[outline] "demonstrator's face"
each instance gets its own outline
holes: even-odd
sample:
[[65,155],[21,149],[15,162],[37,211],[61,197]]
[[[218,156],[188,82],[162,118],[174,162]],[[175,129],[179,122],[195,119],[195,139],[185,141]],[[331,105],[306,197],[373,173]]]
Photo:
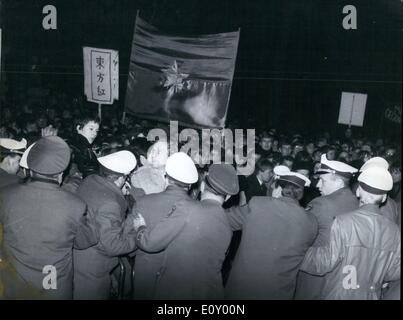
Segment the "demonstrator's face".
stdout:
[[283,145],[281,148],[281,153],[283,157],[288,156],[290,155],[292,150],[291,145]]
[[270,150],[272,146],[273,140],[269,138],[264,138],[262,139],[260,144],[262,149],[266,151],[269,151]]
[[93,121],[89,121],[82,129],[77,129],[78,133],[82,135],[87,139],[90,144],[92,144],[97,136],[99,129],[99,124]]

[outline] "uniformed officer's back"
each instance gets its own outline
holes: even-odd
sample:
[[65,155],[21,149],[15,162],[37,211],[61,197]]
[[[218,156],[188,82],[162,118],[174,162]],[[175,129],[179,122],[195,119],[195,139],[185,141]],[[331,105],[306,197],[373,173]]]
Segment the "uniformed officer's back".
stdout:
[[86,223],[86,204],[75,195],[60,188],[61,175],[68,165],[70,157],[70,151],[67,145],[61,138],[52,136],[43,138],[36,143],[29,153],[27,161],[32,173],[31,181],[2,190],[0,196],[0,218],[4,228],[4,246],[6,255],[20,277],[39,290],[43,289],[44,270],[45,266],[55,268],[57,279],[57,290],[46,290],[46,298],[70,299],[72,295],[72,278],[73,274],[72,255],[73,246],[82,249],[95,244],[97,240],[96,234]]
[[[235,169],[229,165],[215,165],[210,166],[208,174],[201,185],[201,203],[189,198],[178,201],[167,216],[150,229],[139,212],[135,223],[138,232],[136,242],[140,249],[149,252],[159,252],[163,250],[163,259],[154,279],[155,293],[150,297],[158,299],[218,299],[223,298],[223,284],[221,274],[221,270],[226,251],[230,243],[231,231],[222,206],[226,196],[238,193],[239,187]],[[194,164],[188,166],[193,169]],[[192,161],[184,157],[188,161]]]
[[253,197],[247,206],[232,211],[228,215],[231,225],[236,228],[242,228],[243,235],[239,250],[233,264],[226,288],[226,297],[230,299],[292,299],[295,289],[297,272],[307,250],[314,240],[317,232],[316,220],[300,206],[298,200],[302,198],[304,185],[309,184],[309,180],[299,174],[291,172],[283,167],[284,172],[275,168],[277,179],[276,186],[281,188],[283,196],[279,198],[263,197]]
[[223,299],[223,287],[222,283],[221,270],[230,241],[232,233],[221,204],[212,200],[203,200],[199,202],[185,200],[176,204],[174,213],[184,224],[182,229],[165,251],[165,257],[163,265],[163,274],[156,290],[156,299]]

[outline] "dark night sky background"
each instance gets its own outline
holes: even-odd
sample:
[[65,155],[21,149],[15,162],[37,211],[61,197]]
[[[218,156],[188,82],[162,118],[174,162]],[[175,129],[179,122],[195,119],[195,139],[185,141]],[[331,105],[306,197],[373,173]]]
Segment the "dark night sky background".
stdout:
[[[120,105],[124,100],[133,28],[137,9],[144,19],[165,31],[185,34],[214,33],[230,31],[242,28],[229,112],[230,119],[242,119],[240,127],[275,126],[284,130],[303,130],[308,132],[343,129],[337,122],[341,91],[368,93],[367,109],[364,125],[364,132],[372,135],[400,132],[400,126],[381,118],[386,108],[401,104],[402,36],[402,2],[398,0],[257,0],[250,1],[220,0],[213,1],[95,0],[1,0],[1,20],[5,55],[3,69],[12,89],[23,88],[25,84],[24,80],[35,75],[18,72],[29,70],[34,55],[39,57],[40,70],[50,74],[42,74],[43,81],[60,84],[60,90],[77,93],[83,92],[82,57],[82,46],[92,46],[119,50],[120,58],[121,88]],[[47,3],[57,6],[58,20],[58,30],[46,31],[42,29],[42,9]],[[349,4],[356,6],[358,13],[358,30],[343,30],[342,25],[342,8]],[[257,123],[248,123],[246,119],[254,119]]]

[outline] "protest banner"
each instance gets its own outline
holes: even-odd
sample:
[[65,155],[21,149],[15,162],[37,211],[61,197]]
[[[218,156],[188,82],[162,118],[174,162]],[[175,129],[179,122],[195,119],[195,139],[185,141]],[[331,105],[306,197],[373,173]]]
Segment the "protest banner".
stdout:
[[234,32],[187,37],[164,33],[154,27],[143,20],[137,15],[133,40],[125,105],[125,110],[141,118],[156,120],[167,122],[171,120],[178,121],[180,125],[195,127],[210,127],[223,128],[225,124],[235,66],[236,57],[239,39],[239,30]]
[[99,107],[99,115],[101,118],[101,104],[113,104],[114,100],[119,100],[119,56],[118,51],[107,49],[103,49],[88,47],[83,47],[84,75],[84,91],[88,101],[97,103]]
[[367,98],[367,94],[355,93],[346,92],[342,92],[340,108],[339,113],[338,123],[342,124],[346,124],[350,126],[363,126],[363,123],[365,115],[366,104]]
[[[2,62],[2,28],[0,28],[0,94],[2,94]],[[0,117],[2,114],[2,100],[0,97]]]
[[384,115],[386,119],[387,119],[398,124],[401,124],[401,116],[402,110],[401,106],[395,106],[392,108],[387,108]]

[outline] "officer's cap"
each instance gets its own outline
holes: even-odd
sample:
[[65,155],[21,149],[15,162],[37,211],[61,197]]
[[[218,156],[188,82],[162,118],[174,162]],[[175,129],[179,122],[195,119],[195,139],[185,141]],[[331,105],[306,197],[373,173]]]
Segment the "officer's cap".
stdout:
[[359,175],[358,180],[360,187],[369,193],[377,195],[381,195],[385,194],[392,189],[393,185],[393,180],[391,175],[387,169],[380,167],[373,166],[366,169]]
[[359,171],[355,168],[343,162],[337,161],[329,160],[326,158],[326,154],[322,154],[321,159],[321,165],[317,173],[320,174],[334,173],[346,178],[351,178],[353,174]]
[[19,165],[24,168],[27,169],[29,169],[27,161],[27,158],[30,151],[35,144],[36,143],[34,143],[30,145],[24,152],[21,157]]
[[239,191],[239,186],[238,179],[235,168],[228,164],[212,164],[209,168],[207,178],[206,176],[206,181],[209,186],[218,193],[222,195],[236,195]]
[[27,143],[26,139],[22,138],[21,141],[13,140],[15,139],[4,138],[0,138],[0,150],[3,149],[5,149],[5,153],[17,153],[21,154],[24,153],[20,150],[22,149],[25,149],[27,145]]
[[67,167],[70,161],[71,154],[70,149],[66,142],[61,138],[57,136],[48,136],[42,138],[35,143],[29,152],[27,156],[27,166],[33,171],[41,174],[50,175],[57,174],[63,172]]
[[101,165],[110,171],[120,174],[126,175],[130,173],[136,167],[137,163],[136,158],[132,152],[125,150],[120,151],[104,156],[100,157],[97,159]]
[[288,182],[298,186],[299,187],[303,188],[305,187],[309,187],[311,182],[308,178],[301,174],[296,172],[290,171],[288,167],[281,165],[274,167],[273,171],[275,175],[275,179]]
[[380,157],[373,157],[364,163],[360,169],[361,172],[365,170],[370,167],[380,167],[386,169],[390,168],[389,167],[389,164],[384,158]]
[[197,170],[193,161],[186,153],[182,152],[177,152],[168,157],[165,168],[166,170],[166,174],[172,178],[183,183],[188,184],[192,184],[198,181],[198,174]]

